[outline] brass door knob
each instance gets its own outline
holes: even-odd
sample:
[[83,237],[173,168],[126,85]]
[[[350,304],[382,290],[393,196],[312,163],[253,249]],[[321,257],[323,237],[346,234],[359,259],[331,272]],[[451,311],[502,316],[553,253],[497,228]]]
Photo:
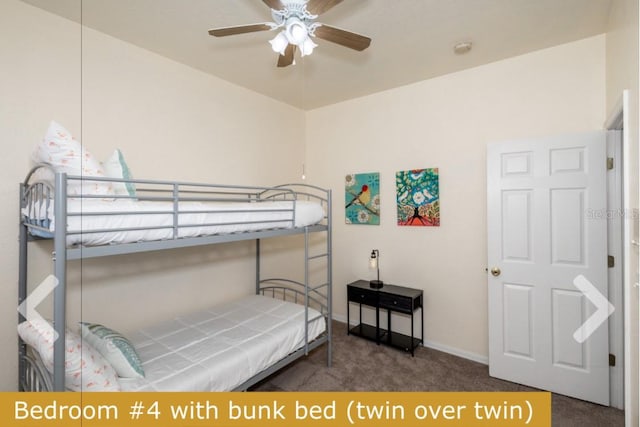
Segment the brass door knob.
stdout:
[[493,276],[496,277],[500,275],[501,273],[501,272],[500,268],[496,267],[492,267],[490,271]]

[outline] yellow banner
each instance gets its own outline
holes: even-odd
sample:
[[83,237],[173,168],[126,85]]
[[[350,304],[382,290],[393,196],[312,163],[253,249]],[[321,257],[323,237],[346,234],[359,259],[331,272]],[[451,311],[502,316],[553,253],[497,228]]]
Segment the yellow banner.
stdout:
[[314,392],[180,393],[19,393],[0,393],[0,424],[5,427],[200,427],[208,426],[243,427],[347,426],[378,427],[459,426],[472,427],[551,426],[551,395],[547,392]]

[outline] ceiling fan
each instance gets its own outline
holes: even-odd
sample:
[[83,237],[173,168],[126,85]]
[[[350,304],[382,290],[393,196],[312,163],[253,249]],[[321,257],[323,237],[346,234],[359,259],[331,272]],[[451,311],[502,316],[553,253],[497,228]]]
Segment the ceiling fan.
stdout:
[[284,67],[294,64],[294,54],[298,48],[302,56],[310,55],[317,46],[310,37],[314,37],[328,41],[359,51],[366,49],[371,44],[371,38],[314,21],[317,17],[343,1],[341,0],[262,0],[271,10],[273,22],[260,23],[247,25],[219,28],[209,30],[210,35],[220,37],[261,31],[282,30],[270,42],[273,50],[279,54],[277,66]]

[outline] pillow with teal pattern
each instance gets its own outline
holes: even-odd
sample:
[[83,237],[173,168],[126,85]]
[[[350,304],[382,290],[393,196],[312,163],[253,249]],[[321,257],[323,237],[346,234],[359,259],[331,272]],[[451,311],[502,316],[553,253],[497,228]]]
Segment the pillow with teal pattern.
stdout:
[[[133,178],[130,170],[120,149],[116,149],[111,156],[102,163],[102,166],[107,177],[125,180],[130,180]],[[113,187],[116,195],[122,195],[129,196],[133,198],[136,197],[136,192],[135,185],[131,182],[114,182]]]
[[[65,385],[67,389],[74,391],[119,391],[120,387],[115,370],[103,356],[76,333],[67,329],[65,333]],[[22,339],[38,353],[45,367],[49,373],[53,373],[54,358],[53,353],[56,334],[51,323],[39,317],[21,322],[18,326],[18,333]]]
[[140,358],[131,342],[120,333],[114,330],[97,323],[80,322],[81,335],[92,346],[112,365],[119,377],[124,378],[139,378],[144,377],[144,372]]

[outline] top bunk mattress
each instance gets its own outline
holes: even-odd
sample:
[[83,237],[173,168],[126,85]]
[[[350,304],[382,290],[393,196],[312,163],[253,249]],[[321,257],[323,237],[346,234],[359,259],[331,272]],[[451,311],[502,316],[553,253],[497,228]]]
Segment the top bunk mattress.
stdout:
[[[175,215],[173,202],[151,201],[141,201],[126,199],[105,200],[97,199],[67,199],[67,245],[81,245],[90,246],[160,240],[284,228],[302,227],[316,224],[322,221],[325,215],[323,205],[314,201],[299,200],[295,201],[233,202],[228,203],[180,201]],[[28,209],[23,207],[22,213],[27,223],[39,227],[31,229],[32,234],[47,238],[52,237],[55,227],[53,203],[47,206],[35,204]]]
[[[241,385],[253,376],[305,345],[304,306],[294,303],[258,295],[252,295],[228,304],[177,318],[140,331],[130,337],[142,361],[146,378],[136,379],[120,379],[121,391],[230,391]],[[308,340],[312,341],[325,331],[325,318],[316,310],[309,307],[309,318]]]

